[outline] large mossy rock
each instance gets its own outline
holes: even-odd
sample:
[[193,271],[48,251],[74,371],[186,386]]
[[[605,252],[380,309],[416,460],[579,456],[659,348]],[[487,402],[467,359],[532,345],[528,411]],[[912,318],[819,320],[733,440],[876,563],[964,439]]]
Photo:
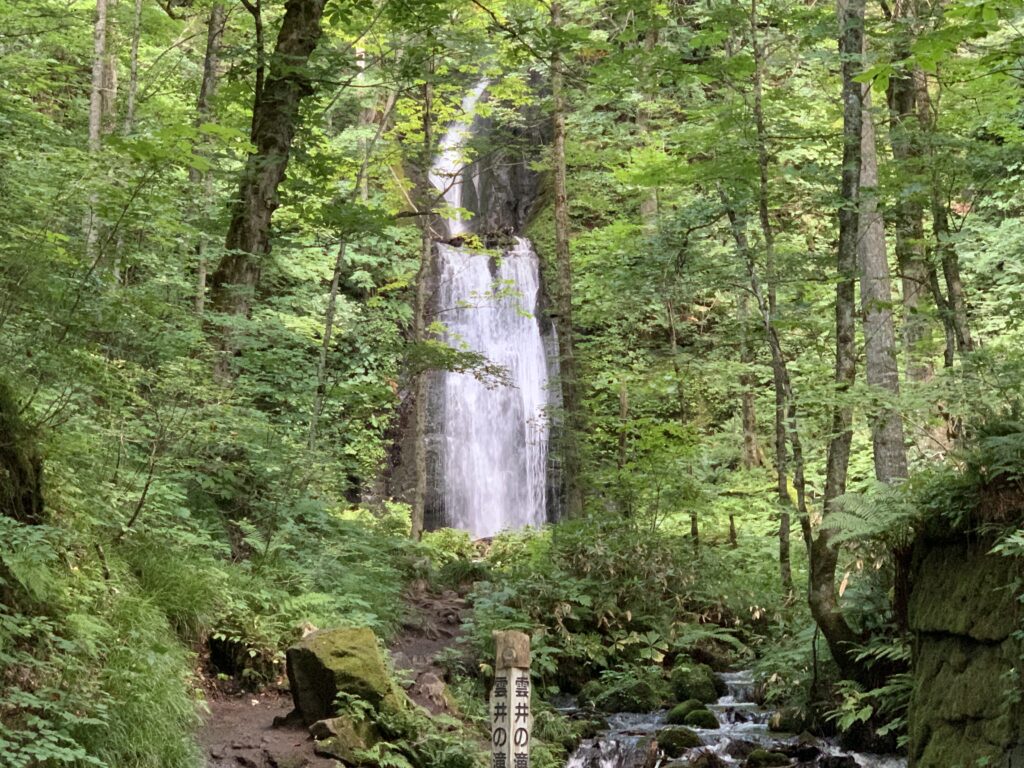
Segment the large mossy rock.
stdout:
[[666,715],[665,722],[671,725],[683,725],[685,719],[691,712],[704,708],[704,703],[696,699],[690,699],[674,706]]
[[744,768],[773,768],[790,765],[790,760],[784,753],[778,752],[774,752],[763,749],[756,749],[749,754],[744,764]]
[[685,716],[683,724],[690,727],[706,729],[716,729],[720,727],[718,719],[714,713],[705,708],[700,708],[692,711]]
[[680,727],[671,727],[657,733],[657,744],[667,757],[672,758],[681,757],[689,750],[702,746],[702,741],[696,733],[688,728]]
[[992,767],[1024,765],[1024,726],[1011,675],[1020,660],[1020,644],[1015,636],[1019,619],[1012,585],[1016,577],[1014,559],[990,554],[991,543],[960,535],[954,540],[921,539],[916,546],[909,620],[916,639],[913,666],[914,686],[908,716],[910,766],[917,768],[970,768],[982,760]]
[[321,630],[312,633],[288,649],[286,656],[288,678],[295,707],[307,724],[333,717],[336,713],[335,701],[340,693],[348,694],[364,700],[379,712],[397,711],[406,707],[406,697],[397,687],[390,675],[375,634],[369,628],[337,628]]
[[658,709],[667,701],[669,692],[663,681],[659,680],[656,684],[646,680],[637,680],[624,683],[620,682],[610,685],[602,680],[592,680],[581,689],[578,698],[581,703],[607,713],[632,712],[647,712]]
[[676,700],[683,702],[694,698],[704,704],[715,702],[724,692],[724,683],[707,665],[694,662],[684,658],[677,663],[670,676],[670,683]]

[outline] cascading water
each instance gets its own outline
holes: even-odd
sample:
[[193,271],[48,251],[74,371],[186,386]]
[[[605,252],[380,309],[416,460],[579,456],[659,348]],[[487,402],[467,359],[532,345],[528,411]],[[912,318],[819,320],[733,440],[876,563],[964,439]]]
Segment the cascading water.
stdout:
[[[476,372],[445,372],[442,377],[438,407],[443,416],[439,431],[439,498],[446,525],[470,531],[474,537],[489,537],[502,530],[541,525],[547,520],[548,497],[549,381],[557,360],[542,333],[540,318],[542,297],[538,258],[528,240],[515,237],[515,244],[499,255],[438,242],[436,316],[445,327],[445,341],[453,348],[476,352],[501,371],[500,382]],[[487,84],[481,82],[462,102],[465,117],[448,128],[429,178],[451,209],[461,209],[467,168],[463,159],[465,139],[470,134],[471,116]],[[451,239],[469,232],[469,227],[459,212],[446,221]]]

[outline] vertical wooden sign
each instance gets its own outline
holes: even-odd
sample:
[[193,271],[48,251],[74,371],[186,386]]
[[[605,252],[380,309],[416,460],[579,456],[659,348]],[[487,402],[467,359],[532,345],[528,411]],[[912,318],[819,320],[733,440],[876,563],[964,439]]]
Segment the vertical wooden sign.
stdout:
[[491,768],[530,768],[530,745],[532,730],[530,658],[530,637],[524,633],[515,631],[495,631],[496,649],[495,677],[490,699],[491,739]]

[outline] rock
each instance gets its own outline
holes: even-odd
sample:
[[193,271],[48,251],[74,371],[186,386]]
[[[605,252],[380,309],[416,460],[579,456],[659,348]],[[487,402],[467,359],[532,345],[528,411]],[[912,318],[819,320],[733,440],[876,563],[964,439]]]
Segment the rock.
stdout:
[[581,704],[593,707],[605,713],[630,712],[647,712],[661,708],[668,694],[662,685],[657,686],[646,680],[638,680],[623,684],[608,686],[601,680],[592,680],[582,687],[578,697]]
[[449,698],[446,685],[437,674],[430,672],[424,672],[417,680],[415,686],[418,691],[432,706],[435,711],[449,711],[452,707]]
[[738,739],[729,742],[725,748],[725,754],[730,757],[737,760],[744,760],[754,751],[760,748],[756,742]]
[[367,720],[357,721],[347,715],[316,721],[308,730],[315,740],[314,751],[317,755],[335,758],[347,764],[359,764],[355,751],[371,748],[381,740],[380,734],[373,723]]
[[723,759],[713,752],[709,751],[701,751],[683,764],[687,768],[726,768],[727,764]]
[[703,703],[696,699],[689,699],[673,707],[666,716],[666,723],[673,725],[682,725],[686,716],[695,710],[703,708]]
[[719,688],[724,684],[707,665],[695,663],[686,658],[681,658],[677,663],[670,676],[670,681],[673,693],[677,701],[685,701],[691,699],[696,699],[703,703],[710,703],[716,701],[719,697]]
[[819,768],[858,768],[858,763],[854,757],[846,755],[840,756],[824,756],[818,763]]
[[823,753],[812,735],[803,732],[798,738],[797,743],[778,747],[780,751],[801,762],[813,762]]
[[719,728],[719,722],[714,713],[709,710],[704,708],[700,708],[692,711],[685,716],[683,724],[691,727],[709,729],[715,729]]
[[780,766],[790,766],[790,759],[784,754],[780,752],[770,752],[762,748],[754,749],[749,755],[744,763],[744,768],[774,768]]
[[687,750],[702,746],[702,742],[697,734],[689,728],[679,727],[671,727],[657,733],[657,744],[668,758],[682,757]]
[[406,698],[391,679],[374,633],[369,628],[339,628],[316,631],[288,649],[286,656],[288,677],[293,700],[305,723],[309,724],[335,716],[335,700],[339,693],[346,693],[363,699],[378,711],[396,711],[405,708]]

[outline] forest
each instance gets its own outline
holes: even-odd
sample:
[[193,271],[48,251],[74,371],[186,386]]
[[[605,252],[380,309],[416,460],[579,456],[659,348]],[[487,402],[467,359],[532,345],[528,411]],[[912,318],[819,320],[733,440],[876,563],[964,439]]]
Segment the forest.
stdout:
[[[1024,765],[1024,3],[1016,0],[313,0],[0,0],[0,765],[4,768],[762,768],[969,768]],[[530,669],[515,685],[530,711],[529,756],[500,752],[488,697],[505,696],[500,640],[511,630],[530,636]]]

